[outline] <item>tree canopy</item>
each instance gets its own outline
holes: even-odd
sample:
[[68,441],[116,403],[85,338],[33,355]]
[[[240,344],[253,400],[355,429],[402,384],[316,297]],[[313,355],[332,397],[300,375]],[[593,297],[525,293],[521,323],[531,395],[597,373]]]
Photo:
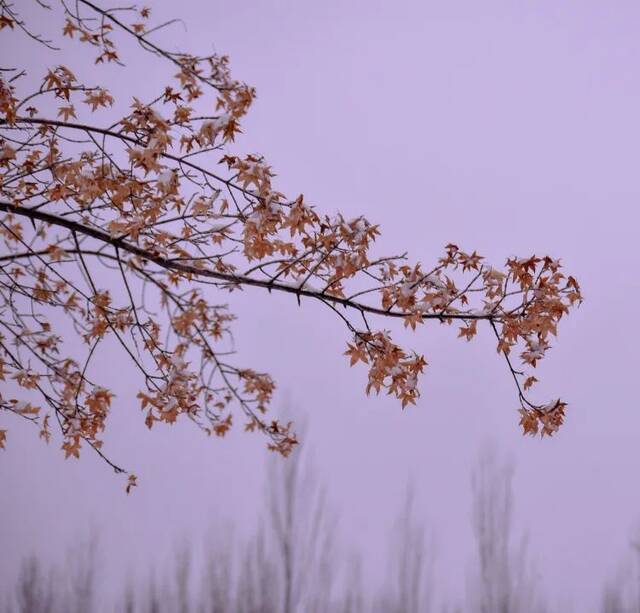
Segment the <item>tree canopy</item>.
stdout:
[[[267,416],[275,385],[269,374],[236,364],[231,339],[234,316],[223,301],[225,293],[247,285],[263,288],[265,301],[273,291],[289,293],[301,304],[314,300],[331,309],[346,330],[345,359],[368,370],[366,391],[394,395],[402,408],[417,403],[420,376],[427,365],[425,356],[396,344],[384,323],[397,319],[416,332],[428,320],[454,327],[458,336],[472,341],[480,324],[489,326],[514,386],[523,433],[553,435],[563,422],[566,404],[561,399],[535,404],[526,393],[538,380],[531,372],[544,357],[560,320],[582,301],[578,281],[562,272],[560,260],[546,256],[509,257],[502,267],[494,267],[478,254],[449,243],[438,260],[427,265],[410,259],[399,244],[397,254],[378,254],[374,247],[380,228],[363,217],[326,216],[301,195],[289,196],[278,191],[271,166],[261,155],[232,155],[229,150],[256,95],[254,88],[232,77],[227,55],[199,56],[171,51],[156,42],[158,30],[171,24],[152,24],[150,8],[104,8],[88,0],[35,2],[60,22],[60,40],[47,40],[6,0],[0,0],[0,28],[13,36],[22,32],[38,50],[41,74],[29,66],[3,67],[0,79],[0,381],[14,381],[11,393],[4,383],[0,408],[35,423],[43,439],[50,440],[52,423],[58,422],[65,456],[78,457],[83,444],[95,449],[116,471],[127,472],[103,454],[102,445],[113,395],[99,380],[100,343],[113,338],[140,377],[137,398],[148,427],[187,417],[210,435],[223,436],[240,417],[246,430],[265,433],[270,448],[286,456],[298,442],[292,425]],[[124,69],[133,47],[163,60],[167,78],[150,98],[115,99],[105,83],[92,82],[109,63]],[[96,68],[89,81],[55,59],[62,44],[94,52]],[[0,430],[0,448],[7,444],[7,430]],[[129,472],[129,488],[136,478]]]

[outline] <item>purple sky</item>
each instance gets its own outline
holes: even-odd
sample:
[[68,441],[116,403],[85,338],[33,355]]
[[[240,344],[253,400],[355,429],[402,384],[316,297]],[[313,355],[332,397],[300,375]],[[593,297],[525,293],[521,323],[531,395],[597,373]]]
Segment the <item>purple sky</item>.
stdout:
[[[486,329],[471,345],[455,339],[455,331],[432,324],[400,339],[425,355],[429,363],[419,404],[402,413],[394,400],[364,398],[365,370],[350,369],[342,355],[348,335],[339,321],[321,306],[252,289],[227,297],[240,319],[234,327],[240,362],[271,373],[279,384],[278,403],[310,414],[308,443],[340,517],[343,541],[370,554],[372,577],[382,576],[386,535],[400,505],[407,480],[413,480],[424,516],[437,534],[440,582],[445,593],[462,591],[472,550],[469,516],[469,472],[480,448],[491,440],[516,463],[515,490],[519,525],[527,529],[544,588],[556,606],[584,612],[599,601],[601,581],[615,571],[640,517],[637,375],[637,302],[640,297],[640,257],[636,249],[639,214],[640,3],[634,2],[393,2],[288,2],[272,0],[235,3],[207,0],[149,3],[158,22],[179,15],[185,22],[164,35],[171,47],[230,54],[234,75],[258,87],[258,96],[237,149],[263,153],[279,175],[277,186],[291,195],[300,192],[322,211],[366,216],[383,227],[379,252],[402,252],[429,264],[450,240],[499,264],[511,255],[549,254],[560,258],[581,283],[587,300],[561,327],[559,341],[542,366],[541,400],[560,396],[570,403],[565,426],[553,440],[523,439],[517,426],[516,399],[510,379]],[[187,424],[147,432],[137,407],[135,380],[105,353],[117,396],[106,448],[141,477],[138,492],[126,498],[120,481],[87,452],[81,462],[64,461],[61,452],[38,441],[32,429],[4,417],[0,425],[9,428],[8,449],[0,455],[1,521],[0,528],[0,592],[15,576],[16,561],[33,550],[51,557],[95,526],[103,538],[105,576],[120,577],[128,568],[142,574],[152,562],[160,566],[184,535],[197,544],[219,522],[232,521],[239,531],[252,524],[263,492],[264,440],[239,433],[224,441],[207,439]],[[166,81],[168,66],[139,53],[119,75],[124,94],[144,93],[145,80]]]

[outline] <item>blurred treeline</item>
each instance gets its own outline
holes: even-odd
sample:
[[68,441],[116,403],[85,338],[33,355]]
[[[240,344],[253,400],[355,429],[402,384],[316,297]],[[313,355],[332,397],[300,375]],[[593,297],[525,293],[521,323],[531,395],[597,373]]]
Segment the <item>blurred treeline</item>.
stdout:
[[[180,549],[173,559],[170,572],[162,581],[150,577],[146,585],[124,585],[117,603],[102,603],[95,539],[71,552],[68,563],[58,568],[46,566],[34,556],[24,561],[15,588],[0,601],[1,613],[89,613],[95,611],[121,611],[127,613],[427,613],[547,613],[560,610],[546,603],[523,538],[515,533],[512,486],[512,466],[488,449],[480,455],[471,474],[473,528],[475,557],[465,591],[454,603],[444,604],[438,595],[433,573],[437,558],[432,542],[409,489],[389,541],[389,571],[384,584],[365,582],[357,557],[345,561],[338,551],[336,540],[336,515],[328,504],[323,484],[303,448],[284,461],[279,458],[269,464],[265,514],[252,539],[240,548],[223,539],[206,553],[204,563],[196,563],[188,547]],[[628,613],[640,611],[640,598],[633,582],[619,578],[604,587],[602,601],[592,608],[601,613]]]

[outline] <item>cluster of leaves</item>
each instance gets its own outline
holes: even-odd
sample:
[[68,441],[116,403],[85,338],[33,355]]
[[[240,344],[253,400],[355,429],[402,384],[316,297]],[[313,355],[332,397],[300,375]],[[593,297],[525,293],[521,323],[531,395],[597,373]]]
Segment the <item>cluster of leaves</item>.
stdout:
[[[0,256],[0,379],[12,378],[25,393],[35,392],[60,424],[66,456],[78,456],[83,441],[99,452],[113,394],[93,379],[91,364],[106,338],[117,344],[140,374],[143,386],[137,395],[149,429],[157,422],[173,423],[183,415],[211,434],[223,436],[233,424],[233,403],[243,411],[246,430],[266,433],[271,448],[287,456],[297,441],[290,425],[265,417],[275,386],[269,375],[229,363],[232,315],[224,304],[211,303],[206,288],[230,291],[248,285],[319,301],[334,311],[353,335],[346,352],[353,365],[362,361],[368,368],[367,391],[391,393],[405,406],[419,399],[418,377],[427,365],[424,357],[395,345],[388,330],[372,328],[371,318],[401,319],[413,331],[427,320],[460,324],[459,336],[472,340],[481,321],[489,324],[516,384],[525,433],[553,434],[562,421],[565,403],[533,404],[524,394],[537,379],[513,368],[511,354],[518,350],[524,367],[535,367],[549,347],[561,318],[581,299],[578,283],[560,271],[560,262],[546,256],[508,260],[503,271],[486,264],[483,257],[450,244],[433,268],[410,263],[405,255],[377,257],[371,251],[380,229],[365,219],[322,215],[301,196],[289,198],[273,186],[274,172],[261,155],[232,156],[228,150],[256,94],[253,88],[232,78],[227,56],[201,57],[167,51],[151,40],[150,9],[103,9],[86,0],[78,0],[72,10],[62,1],[63,35],[96,50],[96,64],[122,63],[117,37],[132,37],[144,50],[174,65],[173,79],[148,100],[133,98],[122,113],[106,86],[83,84],[69,67],[53,64],[40,79],[30,80],[25,70],[5,71],[0,79],[0,236],[5,251]],[[42,437],[50,438],[49,413],[32,402],[1,396],[0,407],[40,424]],[[0,0],[0,29],[21,29],[44,47],[43,62],[56,62],[52,45],[30,31],[7,0]],[[0,429],[0,447],[7,433]]]

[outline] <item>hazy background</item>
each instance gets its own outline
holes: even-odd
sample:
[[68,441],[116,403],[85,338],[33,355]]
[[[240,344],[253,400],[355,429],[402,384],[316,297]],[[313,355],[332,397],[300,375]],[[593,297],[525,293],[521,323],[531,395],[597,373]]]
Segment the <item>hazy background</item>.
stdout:
[[[637,302],[640,295],[637,242],[639,196],[640,6],[637,2],[395,2],[305,2],[150,1],[157,22],[179,15],[185,22],[162,34],[170,48],[230,54],[234,76],[257,86],[258,96],[237,149],[263,153],[278,173],[277,187],[290,194],[301,192],[322,211],[366,216],[383,227],[379,252],[402,252],[428,264],[450,240],[499,264],[511,255],[551,254],[582,282],[586,303],[560,326],[560,339],[541,368],[540,400],[561,397],[569,402],[566,426],[551,440],[522,438],[517,425],[516,396],[509,376],[486,329],[471,345],[456,339],[455,330],[431,324],[410,335],[397,334],[429,360],[419,405],[401,412],[394,399],[364,397],[365,370],[350,369],[343,355],[347,333],[327,308],[254,289],[227,296],[239,319],[234,328],[241,363],[271,373],[279,384],[276,406],[310,414],[308,444],[340,518],[341,543],[366,553],[368,576],[375,582],[387,572],[384,550],[408,480],[415,483],[418,504],[437,538],[439,588],[447,595],[463,591],[472,554],[469,473],[480,448],[490,440],[517,465],[514,483],[519,524],[527,530],[545,591],[558,610],[586,611],[599,603],[602,581],[617,569],[640,515],[637,378]],[[238,432],[224,440],[207,439],[187,424],[147,431],[135,397],[137,387],[126,361],[103,356],[117,395],[105,450],[141,478],[135,495],[124,496],[122,481],[87,451],[81,461],[64,460],[57,443],[45,447],[32,429],[4,415],[0,425],[9,429],[7,450],[0,454],[0,592],[14,581],[21,557],[31,552],[59,560],[67,545],[95,530],[102,539],[101,590],[118,590],[126,575],[145,577],[150,566],[163,567],[184,537],[196,545],[220,525],[253,526],[265,488],[264,467],[268,455],[262,437]],[[132,49],[126,70],[118,72],[122,94],[129,97],[174,73],[166,64]],[[44,58],[41,48],[3,41],[1,54],[17,62],[30,49],[28,63],[54,65],[63,60]],[[46,14],[33,11],[47,29]]]

